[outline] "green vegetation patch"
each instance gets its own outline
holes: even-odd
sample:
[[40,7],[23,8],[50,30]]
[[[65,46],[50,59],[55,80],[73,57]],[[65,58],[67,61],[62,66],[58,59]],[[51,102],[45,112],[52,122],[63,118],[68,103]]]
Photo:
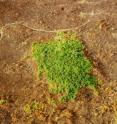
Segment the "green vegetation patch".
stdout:
[[9,102],[8,101],[4,99],[0,99],[0,105],[5,105]]
[[41,43],[33,44],[33,55],[38,65],[39,77],[42,77],[43,72],[46,74],[49,85],[49,90],[54,93],[61,94],[62,94],[62,100],[70,100],[75,98],[78,91],[80,89],[84,87],[90,86],[95,87],[97,82],[96,79],[91,73],[93,67],[91,62],[85,55],[83,49],[84,51],[84,47],[82,43],[78,40],[74,34],[70,34],[58,33],[56,37],[53,40],[46,43]]
[[30,114],[36,111],[43,110],[45,106],[43,106],[45,105],[36,101],[32,101],[31,103],[27,103],[24,107],[23,109],[25,113]]

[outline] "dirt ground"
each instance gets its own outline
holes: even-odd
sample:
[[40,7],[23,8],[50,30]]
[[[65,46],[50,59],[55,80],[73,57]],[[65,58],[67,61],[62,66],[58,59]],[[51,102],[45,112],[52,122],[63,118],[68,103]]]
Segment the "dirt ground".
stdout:
[[[0,0],[0,98],[8,101],[7,105],[0,105],[0,124],[117,124],[117,0]],[[49,93],[47,84],[46,77],[41,80],[38,79],[37,72],[37,67],[31,56],[31,47],[32,43],[37,42],[41,42],[52,38],[56,33],[47,31],[53,31],[53,30],[74,28],[79,27],[75,31],[77,35],[83,42],[86,46],[88,52],[88,56],[93,59],[94,65],[94,73],[102,82],[98,87],[97,92],[87,88],[83,89],[78,93],[77,98],[73,101],[62,104],[60,104],[55,107],[49,101],[50,98],[56,99],[54,95]],[[34,99],[45,106],[44,109],[34,112],[30,115],[26,114],[23,108],[27,103],[31,103]]]

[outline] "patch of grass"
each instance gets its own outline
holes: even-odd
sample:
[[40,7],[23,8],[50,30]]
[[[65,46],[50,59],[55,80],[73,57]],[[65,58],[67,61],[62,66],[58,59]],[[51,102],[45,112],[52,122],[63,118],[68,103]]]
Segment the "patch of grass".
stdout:
[[0,105],[6,105],[8,103],[7,100],[3,99],[0,99]]
[[40,110],[44,108],[44,104],[40,103],[36,101],[32,101],[29,105],[28,103],[23,107],[25,108],[23,108],[25,113],[30,114],[36,111]]
[[48,102],[48,104],[54,107],[56,107],[57,103],[57,101],[51,98],[47,98]]
[[48,42],[48,43],[33,44],[33,55],[38,65],[39,78],[40,77],[42,77],[43,72],[45,72],[49,84],[49,88],[50,92],[57,93],[61,93],[62,95],[61,99],[64,101],[69,100],[71,100],[75,98],[78,91],[81,88],[89,86],[96,87],[96,82],[97,82],[96,78],[92,75],[91,76],[92,67],[93,69],[91,61],[86,57],[83,50],[84,50],[84,47],[82,43],[78,40],[74,34],[68,34],[70,33],[65,34],[62,32],[61,32],[57,34],[57,36],[53,40]]
[[30,114],[32,112],[31,107],[29,104],[26,104],[23,109],[25,113]]

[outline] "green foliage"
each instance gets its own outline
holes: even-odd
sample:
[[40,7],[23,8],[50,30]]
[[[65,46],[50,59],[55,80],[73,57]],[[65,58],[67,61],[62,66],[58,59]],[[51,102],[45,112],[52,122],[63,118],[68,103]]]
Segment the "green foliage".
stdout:
[[42,77],[43,72],[45,72],[49,84],[49,88],[51,92],[56,93],[61,93],[62,95],[62,99],[65,100],[70,100],[75,98],[77,93],[80,88],[88,86],[92,86],[95,87],[96,85],[96,79],[95,77],[91,75],[92,68],[92,64],[90,60],[85,56],[83,51],[84,47],[82,43],[74,36],[76,35],[70,34],[58,33],[54,40],[47,43],[35,44],[33,46],[33,55],[36,60],[38,65],[39,77]]
[[44,108],[44,105],[43,104],[36,101],[32,101],[29,105],[28,103],[23,107],[25,108],[23,108],[25,113],[30,114],[33,112],[37,111]]
[[25,113],[30,114],[32,112],[31,108],[29,104],[26,104],[23,109]]
[[7,100],[3,99],[0,99],[0,105],[6,105],[8,103]]

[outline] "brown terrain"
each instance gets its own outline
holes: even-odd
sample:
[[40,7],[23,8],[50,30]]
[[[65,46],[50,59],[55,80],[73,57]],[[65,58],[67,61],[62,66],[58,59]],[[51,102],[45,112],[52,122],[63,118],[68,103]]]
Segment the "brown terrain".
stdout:
[[[117,124],[117,0],[0,0],[0,99],[4,99],[8,101],[8,103],[4,105],[0,105],[0,124]],[[86,47],[88,56],[93,59],[94,65],[94,72],[97,76],[102,82],[98,87],[97,92],[87,88],[80,90],[76,99],[73,101],[68,102],[54,106],[52,105],[50,100],[51,98],[55,99],[53,95],[48,92],[48,87],[47,82],[45,77],[43,80],[39,80],[37,74],[37,67],[31,56],[31,49],[32,43],[37,42],[41,42],[52,38],[55,34],[54,30],[62,30],[71,29],[76,32],[78,37],[82,40]],[[42,104],[45,108],[40,108],[40,110],[32,112],[32,114],[27,114],[23,109],[26,104],[30,104],[34,100]]]

